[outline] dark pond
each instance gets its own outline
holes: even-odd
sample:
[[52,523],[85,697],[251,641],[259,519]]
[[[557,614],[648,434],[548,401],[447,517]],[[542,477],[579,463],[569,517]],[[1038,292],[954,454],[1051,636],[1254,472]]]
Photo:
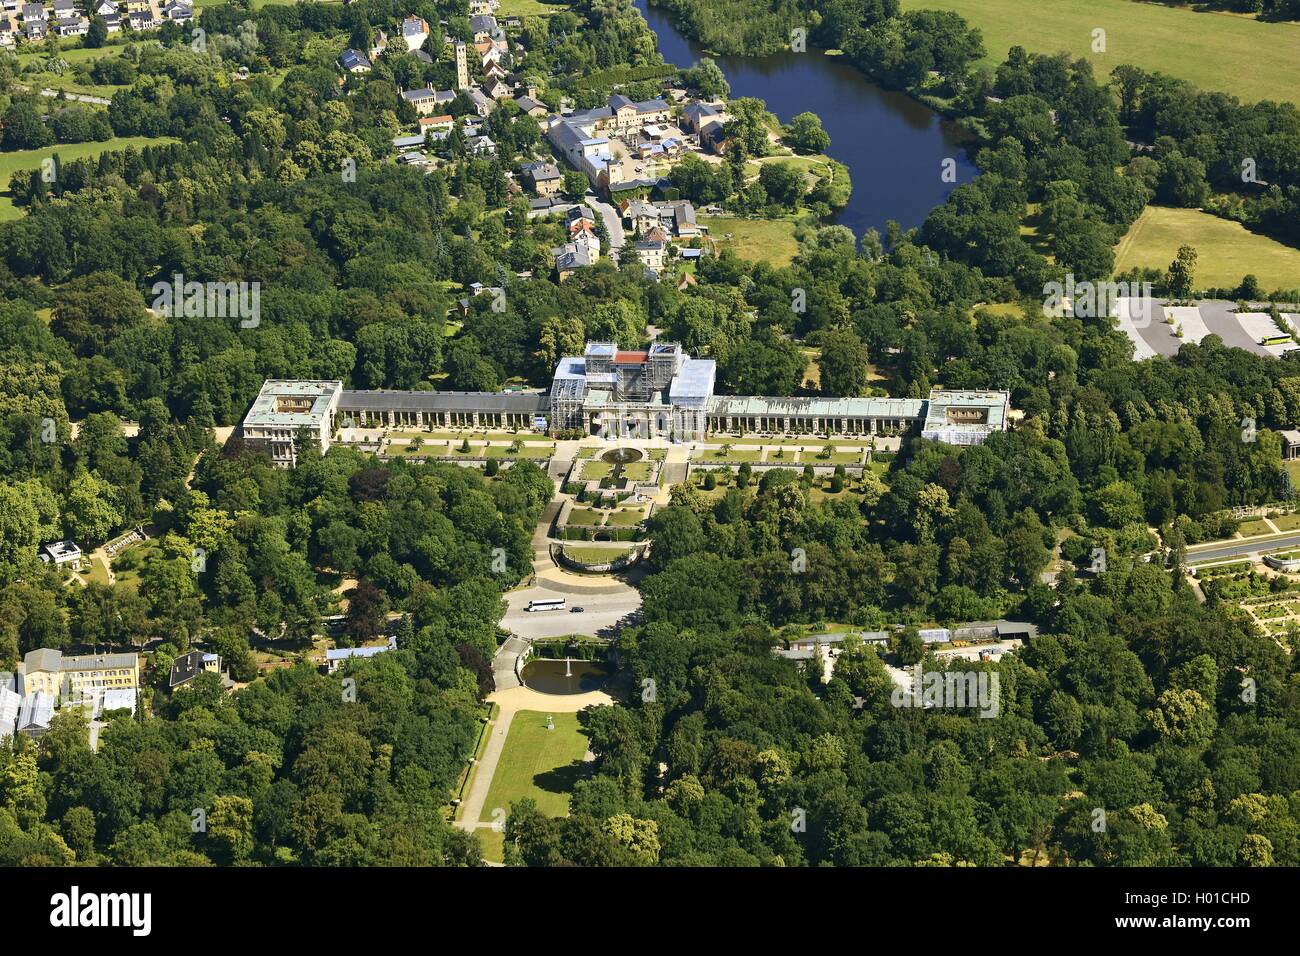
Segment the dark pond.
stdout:
[[521,674],[524,685],[541,693],[563,695],[589,692],[603,687],[609,675],[609,668],[599,662],[576,660],[556,660],[536,658],[524,665]]

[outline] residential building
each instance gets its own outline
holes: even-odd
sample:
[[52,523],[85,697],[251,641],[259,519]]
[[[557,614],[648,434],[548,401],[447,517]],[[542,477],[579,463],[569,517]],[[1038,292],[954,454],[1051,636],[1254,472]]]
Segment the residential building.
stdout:
[[528,164],[523,167],[523,173],[539,197],[551,197],[562,191],[563,185],[563,175],[554,163],[537,162]]
[[567,122],[590,129],[597,133],[624,133],[640,126],[668,123],[671,118],[671,107],[664,99],[658,99],[636,102],[621,94],[614,94],[609,97],[605,106],[573,113],[563,118]]
[[475,88],[468,91],[467,96],[473,109],[478,116],[485,117],[491,112],[495,105],[494,101],[479,89]]
[[635,242],[634,247],[637,260],[649,269],[653,270],[657,273],[664,269],[670,245],[662,239],[643,239]]
[[497,145],[487,135],[470,138],[466,144],[467,151],[470,155],[477,156],[495,156],[497,152]]
[[51,23],[56,34],[61,37],[72,37],[85,35],[88,31],[89,22],[86,18],[74,14],[67,16],[61,16],[54,19]]
[[402,21],[402,33],[408,52],[412,52],[421,48],[429,37],[430,29],[426,20],[416,16],[408,16]]
[[160,7],[160,13],[164,21],[183,22],[193,19],[193,9],[191,5],[173,0]]
[[276,467],[288,468],[296,464],[299,442],[314,444],[323,455],[329,449],[334,429],[336,413],[343,388],[340,381],[297,381],[267,380],[242,424],[242,435],[245,441],[267,449]]
[[470,17],[470,26],[476,41],[496,38],[500,29],[494,16],[487,14],[478,14]]
[[222,661],[220,655],[199,650],[193,650],[173,660],[169,676],[169,688],[174,689],[188,683],[203,673],[221,674]]
[[346,49],[340,56],[338,61],[340,66],[345,72],[354,73],[362,73],[371,71],[371,64],[367,57],[360,51],[352,49]]
[[515,102],[524,113],[535,118],[539,118],[547,115],[548,111],[547,106],[539,101],[528,95],[523,95],[516,97]]
[[593,253],[589,245],[570,242],[552,250],[555,273],[558,281],[563,281],[572,276],[577,269],[590,267],[599,259],[599,252]]

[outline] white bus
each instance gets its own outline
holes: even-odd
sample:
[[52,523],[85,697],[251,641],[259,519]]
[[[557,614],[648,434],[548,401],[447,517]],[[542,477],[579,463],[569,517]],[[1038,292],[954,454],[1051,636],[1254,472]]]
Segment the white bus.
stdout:
[[552,599],[530,600],[526,608],[527,611],[564,610],[566,605],[566,598],[558,598]]

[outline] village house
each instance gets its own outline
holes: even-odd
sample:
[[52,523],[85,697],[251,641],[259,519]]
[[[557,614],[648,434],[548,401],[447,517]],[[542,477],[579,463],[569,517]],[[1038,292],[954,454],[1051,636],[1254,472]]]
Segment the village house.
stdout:
[[220,675],[222,670],[222,660],[219,654],[193,650],[173,660],[169,675],[169,688],[173,690],[190,682],[201,673],[212,673]]
[[563,176],[557,166],[551,163],[538,162],[528,164],[523,167],[523,173],[539,197],[550,197],[555,195],[563,189]]
[[[371,71],[371,64],[367,57],[359,51],[352,49],[346,49],[340,56],[338,61],[340,66],[344,71],[356,74]],[[134,27],[134,13],[131,20]]]
[[443,139],[449,134],[454,124],[454,118],[449,113],[430,117],[421,117],[416,121],[422,136],[426,139]]
[[408,16],[402,22],[402,36],[407,48],[408,52],[413,52],[421,48],[429,37],[430,29],[427,21],[417,16]]
[[668,253],[669,245],[662,237],[662,231],[657,229],[653,231],[660,238],[649,238],[636,241],[634,247],[637,260],[656,273],[663,270]]
[[184,22],[193,18],[193,11],[192,6],[174,0],[160,7],[160,13],[164,20],[168,20],[174,22]]
[[548,111],[547,107],[539,101],[528,95],[521,95],[515,99],[515,103],[521,110],[524,113],[535,118],[539,118],[547,115]]
[[495,101],[486,95],[482,90],[476,88],[468,91],[467,96],[474,111],[478,116],[483,117],[488,116],[495,106]]
[[498,79],[488,79],[483,86],[483,92],[494,101],[499,101],[510,96],[510,88]]
[[497,152],[497,146],[487,135],[471,138],[467,143],[467,150],[470,155],[479,156],[495,156]]

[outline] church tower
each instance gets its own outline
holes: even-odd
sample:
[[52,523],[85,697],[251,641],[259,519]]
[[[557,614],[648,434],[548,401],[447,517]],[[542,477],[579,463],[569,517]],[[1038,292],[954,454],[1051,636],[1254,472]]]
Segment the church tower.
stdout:
[[465,90],[469,88],[467,57],[467,46],[464,41],[457,39],[454,44],[454,48],[456,63],[456,90]]

